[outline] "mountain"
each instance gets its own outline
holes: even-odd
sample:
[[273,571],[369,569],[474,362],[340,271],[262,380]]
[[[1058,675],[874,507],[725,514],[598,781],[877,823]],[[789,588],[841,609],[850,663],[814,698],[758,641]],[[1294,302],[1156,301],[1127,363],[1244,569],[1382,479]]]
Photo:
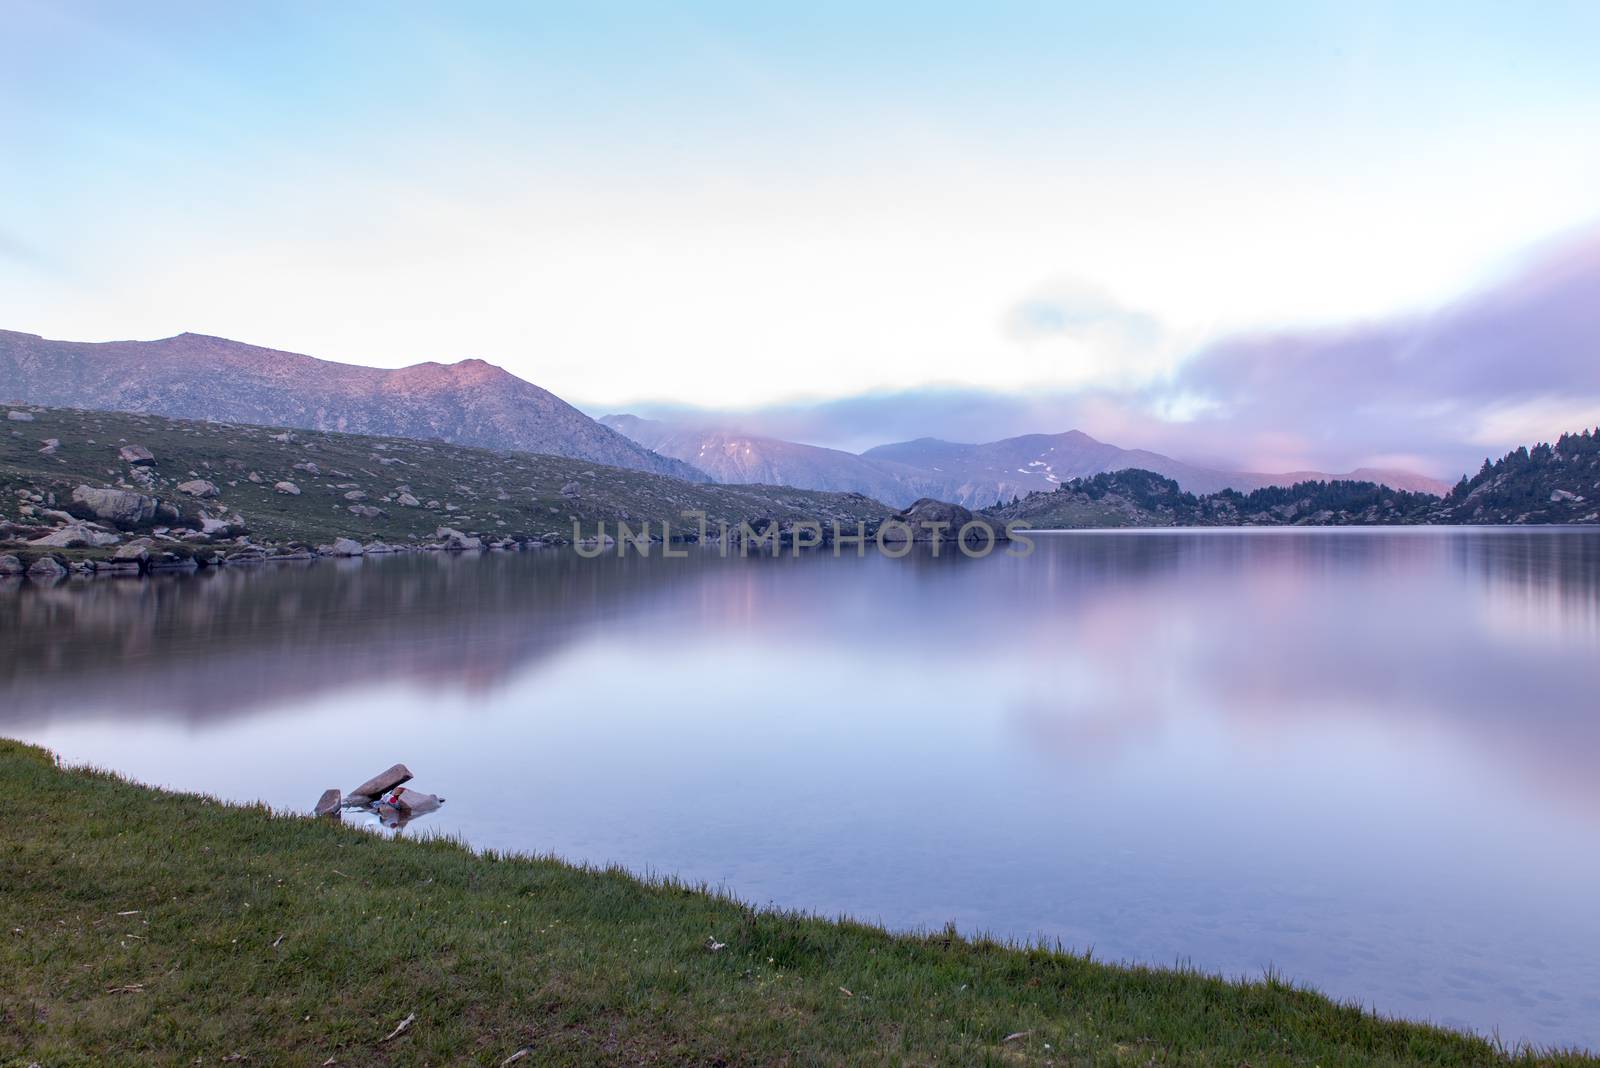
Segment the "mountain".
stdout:
[[431,362],[391,370],[344,364],[189,332],[162,340],[85,343],[50,340],[20,332],[0,331],[0,399],[54,406],[149,413],[184,418],[436,440],[458,444],[563,456],[704,482],[708,477],[688,464],[655,453],[595,421],[551,393],[483,360],[470,359],[449,365]]
[[1035,491],[1049,491],[1067,480],[1108,471],[1138,468],[1170,477],[1189,493],[1212,493],[1229,488],[1245,490],[1310,481],[1350,480],[1375,482],[1402,489],[1443,495],[1449,485],[1423,476],[1365,468],[1345,475],[1303,471],[1282,475],[1214,470],[1145,450],[1119,448],[1076,430],[1057,434],[1030,434],[982,444],[966,444],[927,438],[873,447],[860,455],[725,429],[643,419],[630,415],[610,415],[600,421],[650,448],[691,463],[722,483],[767,482],[808,488],[860,492],[900,507],[925,496],[978,508]]
[[1184,491],[1176,481],[1146,470],[1121,470],[1068,481],[1050,492],[1039,492],[987,510],[984,515],[997,522],[1020,520],[1037,529],[1138,526],[1495,524],[1600,524],[1600,431],[1562,435],[1555,443],[1521,448],[1492,463],[1486,460],[1477,476],[1463,479],[1443,497],[1390,488],[1370,481],[1322,480],[1259,488],[1246,493],[1231,489],[1201,496]]
[[836,492],[857,492],[886,502],[905,497],[905,488],[891,471],[849,452],[723,430],[700,430],[629,415],[607,415],[598,421],[654,451],[689,463],[721,483],[783,485],[813,488],[825,486]]

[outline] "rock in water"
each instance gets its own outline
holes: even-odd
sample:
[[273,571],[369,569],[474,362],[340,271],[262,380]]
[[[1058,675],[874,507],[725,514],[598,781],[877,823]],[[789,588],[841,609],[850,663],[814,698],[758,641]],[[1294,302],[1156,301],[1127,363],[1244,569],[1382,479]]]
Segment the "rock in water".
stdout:
[[412,774],[404,764],[397,764],[368,780],[349,792],[353,795],[360,795],[368,797],[377,797],[413,778]]
[[45,580],[58,578],[66,574],[66,569],[51,556],[45,555],[37,559],[28,569],[27,573],[30,578]]
[[352,539],[342,537],[335,539],[331,547],[331,554],[336,556],[347,557],[363,556],[365,551],[362,544]]
[[208,480],[197,479],[179,483],[176,487],[177,491],[199,498],[212,498],[218,496],[220,491],[217,486]]
[[9,555],[0,555],[0,576],[13,576],[23,574],[26,570],[17,556]]
[[316,816],[330,816],[336,818],[340,815],[342,798],[340,792],[337,788],[331,788],[324,791],[316,804],[314,811]]
[[158,504],[155,498],[129,491],[80,485],[72,492],[72,501],[82,511],[86,511],[96,518],[123,526],[134,526],[149,522],[156,517]]

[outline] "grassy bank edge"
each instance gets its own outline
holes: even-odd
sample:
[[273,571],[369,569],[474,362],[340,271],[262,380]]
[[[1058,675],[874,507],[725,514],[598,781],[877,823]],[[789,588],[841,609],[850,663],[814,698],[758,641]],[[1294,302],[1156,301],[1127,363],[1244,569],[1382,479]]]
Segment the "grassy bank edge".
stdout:
[[1273,977],[1246,983],[1180,970],[1109,965],[1060,951],[942,933],[894,936],[874,926],[749,906],[705,889],[534,857],[474,852],[447,838],[391,841],[351,827],[137,785],[105,771],[60,767],[45,750],[0,738],[0,924],[0,1033],[0,1060],[7,1064],[174,1063],[519,1064],[1600,1064],[1576,1052],[1505,1049],[1460,1032],[1380,1018]]

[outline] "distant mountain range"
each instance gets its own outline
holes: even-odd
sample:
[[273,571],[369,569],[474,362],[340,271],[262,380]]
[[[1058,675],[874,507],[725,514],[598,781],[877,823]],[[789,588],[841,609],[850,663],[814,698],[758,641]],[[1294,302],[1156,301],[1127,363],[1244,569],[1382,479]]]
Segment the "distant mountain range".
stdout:
[[1266,487],[1243,493],[1233,490],[1197,495],[1183,491],[1174,480],[1140,469],[1102,473],[986,510],[985,515],[997,522],[1020,521],[1035,529],[1171,526],[1498,524],[1592,524],[1600,522],[1600,430],[1563,434],[1557,441],[1514,450],[1440,496],[1386,488],[1367,481],[1310,481],[1287,487]]
[[701,482],[780,485],[803,489],[860,493],[899,508],[925,496],[980,508],[1092,474],[1136,468],[1160,473],[1194,494],[1336,479],[1366,480],[1401,489],[1443,494],[1449,485],[1412,473],[1367,469],[1336,475],[1307,471],[1274,475],[1209,469],[1144,450],[1119,448],[1078,431],[1027,435],[981,444],[963,444],[928,438],[879,446],[858,454],[741,432],[614,415],[595,421],[553,394],[480,359],[448,364],[429,362],[392,370],[345,364],[193,333],[153,341],[69,342],[0,329],[0,401],[165,415],[173,417],[414,438],[580,459]]
[[549,392],[482,360],[469,359],[454,364],[424,363],[392,370],[338,363],[189,332],[163,340],[86,343],[50,340],[31,334],[0,330],[0,400],[89,409],[138,412],[183,418],[440,440],[451,443],[562,456],[704,482],[709,476],[680,460],[662,456],[592,419]]
[[1119,470],[1144,469],[1172,478],[1186,492],[1205,494],[1231,488],[1242,491],[1314,481],[1370,481],[1398,489],[1442,495],[1450,484],[1412,473],[1369,468],[1338,474],[1309,471],[1269,474],[1208,469],[1145,450],[1119,448],[1076,430],[1057,434],[1030,434],[982,444],[963,444],[928,438],[880,446],[857,454],[717,428],[702,428],[626,415],[607,415],[599,421],[653,450],[694,465],[721,483],[757,482],[863,493],[899,507],[926,496],[977,508],[1037,491],[1049,491],[1068,480]]

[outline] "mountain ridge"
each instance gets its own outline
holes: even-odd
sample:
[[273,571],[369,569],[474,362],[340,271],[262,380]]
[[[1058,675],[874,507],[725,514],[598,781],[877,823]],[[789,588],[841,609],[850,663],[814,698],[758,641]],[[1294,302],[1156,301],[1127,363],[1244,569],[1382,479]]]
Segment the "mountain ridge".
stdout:
[[1054,434],[1026,434],[978,444],[953,442],[931,436],[876,446],[858,454],[718,427],[646,419],[621,413],[599,420],[655,450],[690,462],[721,482],[776,481],[808,488],[861,492],[901,507],[923,496],[981,508],[1035,491],[1047,491],[1067,480],[1115,470],[1142,469],[1174,479],[1185,491],[1203,494],[1232,489],[1243,491],[1314,481],[1372,481],[1394,489],[1443,495],[1450,484],[1413,473],[1367,468],[1341,474],[1307,471],[1278,474],[1220,470],[1192,464],[1144,449],[1123,449],[1076,429]]
[[454,363],[429,361],[391,370],[335,361],[192,332],[149,341],[72,342],[0,329],[0,387],[7,400],[64,407],[135,412],[173,417],[404,437],[563,456],[706,483],[708,476],[678,459],[661,456],[596,421],[548,391],[484,360],[471,358]]

